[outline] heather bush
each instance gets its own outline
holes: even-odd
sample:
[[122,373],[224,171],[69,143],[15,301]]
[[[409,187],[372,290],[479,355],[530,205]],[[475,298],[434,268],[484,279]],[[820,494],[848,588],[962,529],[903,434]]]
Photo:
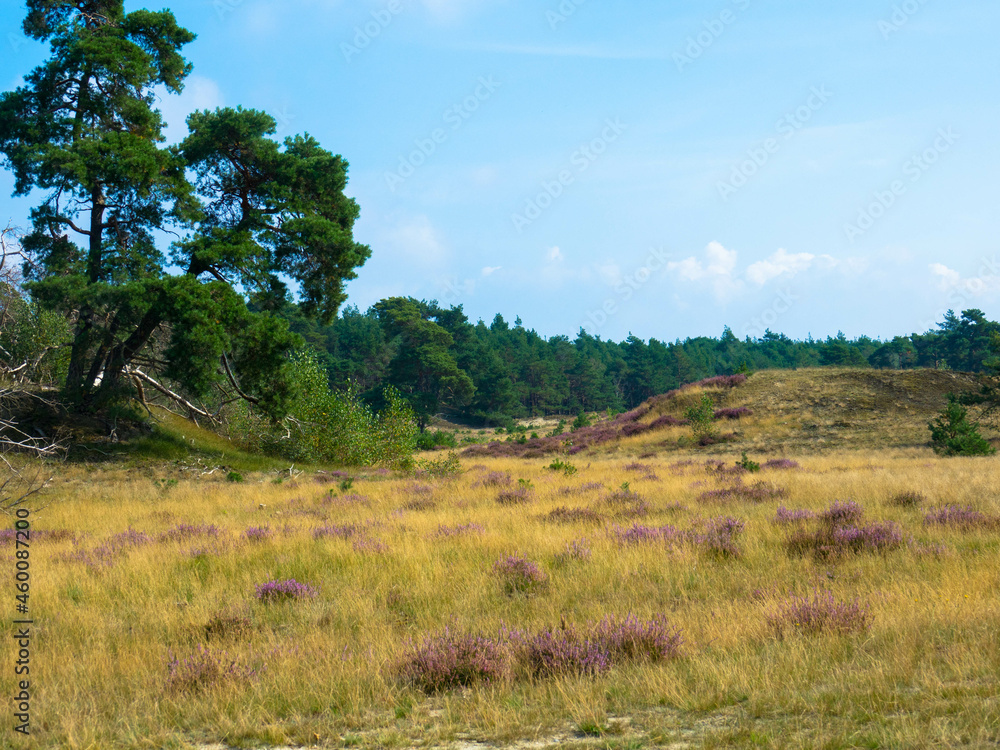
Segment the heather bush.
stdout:
[[492,569],[495,576],[499,578],[506,594],[510,595],[521,594],[533,594],[545,589],[548,584],[548,576],[538,565],[537,563],[519,555],[511,555],[495,562]]
[[609,535],[621,546],[655,543],[671,544],[683,541],[686,537],[684,533],[672,526],[668,525],[653,527],[640,524],[634,524],[626,528],[615,524],[608,531]]
[[706,491],[700,494],[698,498],[699,502],[730,502],[734,501],[758,504],[787,496],[787,489],[762,482],[757,482],[751,485],[744,485],[741,481],[729,487]]
[[678,426],[686,426],[688,422],[671,415],[664,415],[655,419],[649,424],[649,428],[653,430],[665,427]]
[[425,692],[432,693],[459,687],[466,687],[481,683],[491,684],[503,682],[510,675],[510,658],[508,650],[495,639],[477,635],[456,635],[447,629],[441,634],[429,637],[418,646],[411,645],[410,652],[395,669],[404,681]]
[[474,483],[474,486],[497,487],[508,487],[513,484],[513,480],[511,476],[508,472],[490,471],[481,479]]
[[480,524],[471,522],[467,524],[452,526],[440,525],[432,537],[439,538],[448,538],[458,536],[462,536],[475,533],[483,533],[486,529]]
[[579,540],[573,540],[566,543],[562,552],[556,554],[555,558],[556,564],[563,565],[572,560],[583,561],[589,561],[592,556],[592,551],[588,544],[588,540],[584,538]]
[[700,550],[712,556],[722,558],[736,558],[741,556],[742,552],[736,543],[735,538],[744,531],[745,524],[743,520],[730,517],[720,517],[709,520],[704,532],[691,532],[688,537]]
[[520,649],[520,660],[532,676],[541,678],[568,675],[581,675],[594,676],[607,671],[611,665],[608,653],[595,639],[579,632],[573,625],[566,625],[558,629],[547,629],[526,638]]
[[780,525],[795,524],[814,519],[818,516],[815,512],[807,509],[789,509],[780,505],[772,522]]
[[496,496],[496,502],[503,506],[509,506],[526,504],[531,502],[533,498],[533,493],[529,487],[521,485],[517,487],[503,490]]
[[249,527],[242,533],[241,538],[249,542],[264,542],[270,540],[273,536],[273,531],[267,526],[261,527]]
[[651,620],[643,621],[631,614],[621,617],[608,615],[593,628],[593,638],[608,655],[609,661],[613,664],[620,664],[630,662],[657,662],[678,657],[683,640],[679,630],[670,626],[665,616],[661,614],[655,615]]
[[383,554],[389,550],[388,545],[378,539],[366,536],[363,536],[352,541],[352,549],[356,552],[362,554]]
[[955,528],[965,531],[980,529],[1000,529],[1000,517],[988,515],[969,506],[947,505],[933,510],[925,515],[924,524],[930,526],[937,525]]
[[543,517],[543,520],[553,523],[600,523],[604,520],[602,515],[598,512],[589,508],[572,508],[561,506],[551,511]]
[[310,585],[297,582],[294,578],[283,581],[272,580],[256,586],[256,598],[263,603],[268,603],[315,597],[318,592]]
[[902,530],[896,522],[873,522],[860,527],[863,510],[855,501],[835,501],[819,515],[820,527],[813,532],[798,527],[786,541],[786,547],[790,554],[800,555],[810,553],[819,558],[835,557],[850,553],[883,553],[900,548],[906,544]]
[[633,518],[646,516],[649,512],[649,505],[641,495],[623,486],[622,488],[614,490],[602,497],[600,502],[605,507],[617,518]]
[[262,667],[253,668],[229,658],[225,652],[213,651],[200,644],[197,651],[182,660],[171,655],[167,665],[168,670],[167,689],[173,692],[188,692],[206,689],[230,681],[245,682],[255,677],[262,671]]
[[782,458],[783,459],[771,459],[765,462],[762,466],[763,469],[787,470],[800,468],[800,465],[794,460]]
[[828,509],[822,512],[819,517],[824,523],[830,526],[838,526],[858,523],[863,516],[864,512],[861,506],[856,502],[852,500],[846,501],[835,501],[830,505]]
[[214,539],[219,537],[223,533],[221,529],[214,525],[210,525],[202,524],[198,525],[188,524],[179,524],[160,534],[156,540],[162,543],[187,540],[193,538],[202,538],[206,537]]
[[777,636],[782,637],[787,630],[794,630],[809,635],[824,633],[847,634],[854,632],[864,632],[869,629],[872,619],[870,607],[856,599],[849,601],[837,601],[832,592],[816,590],[811,597],[790,597],[779,604],[777,609],[767,615],[767,620]]

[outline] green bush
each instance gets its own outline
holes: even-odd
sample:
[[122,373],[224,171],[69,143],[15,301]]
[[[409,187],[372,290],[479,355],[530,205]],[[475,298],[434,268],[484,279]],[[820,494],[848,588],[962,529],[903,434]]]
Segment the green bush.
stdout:
[[583,428],[591,426],[592,422],[585,412],[580,412],[574,421],[571,426],[571,431],[576,431]]
[[958,402],[954,394],[949,394],[949,403],[936,419],[927,425],[931,432],[931,446],[938,455],[950,456],[963,455],[967,456],[992,455],[997,452],[979,433],[977,424],[968,420],[968,410]]
[[713,400],[707,394],[702,396],[699,406],[690,407],[684,414],[691,426],[694,439],[699,442],[715,437],[715,408]]
[[457,447],[457,442],[453,433],[444,431],[426,431],[418,434],[416,441],[416,449],[424,451],[428,451],[440,448],[453,448]]
[[244,402],[235,403],[228,416],[230,436],[246,448],[279,455],[298,462],[360,466],[383,465],[404,468],[411,465],[417,437],[417,429],[412,410],[394,389],[386,388],[383,410],[377,414],[364,404],[355,390],[336,392],[329,387],[327,375],[311,351],[299,351],[294,354],[287,365],[294,390],[288,417],[276,426],[260,412]]

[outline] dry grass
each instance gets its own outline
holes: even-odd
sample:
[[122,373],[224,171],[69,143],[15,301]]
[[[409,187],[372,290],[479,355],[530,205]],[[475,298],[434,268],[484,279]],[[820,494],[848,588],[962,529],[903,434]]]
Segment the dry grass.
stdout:
[[[572,747],[980,747],[1000,742],[1000,599],[1000,537],[996,530],[926,526],[925,510],[950,503],[1000,515],[1000,466],[995,459],[939,459],[924,447],[788,453],[802,468],[766,471],[744,478],[786,489],[785,497],[763,502],[705,503],[698,496],[735,480],[707,467],[705,451],[672,449],[641,459],[648,469],[625,468],[672,432],[625,440],[599,455],[574,457],[575,476],[548,470],[549,459],[465,461],[460,477],[440,478],[358,473],[348,492],[305,476],[277,484],[271,475],[253,475],[240,485],[156,467],[147,473],[71,465],[62,470],[32,523],[35,530],[70,530],[78,539],[33,542],[31,613],[36,622],[32,669],[34,739],[22,746],[82,748],[294,744],[401,747],[443,745],[468,737],[500,743],[537,739]],[[535,630],[631,613],[645,619],[661,613],[683,633],[684,646],[679,660],[619,666],[600,676],[518,679],[427,696],[400,680],[395,669],[413,641],[444,630],[496,634],[503,624]],[[778,505],[821,512],[837,499],[859,502],[868,521],[895,521],[910,538],[904,548],[882,554],[854,554],[825,560],[786,552],[789,527],[772,523]],[[789,595],[807,596],[818,588],[871,607],[871,629],[845,634],[776,633],[768,621]],[[737,557],[708,555],[698,544],[620,544],[612,532],[615,522],[702,531],[710,518],[726,515],[744,520]],[[781,399],[765,409],[761,374],[730,395],[735,406],[750,402],[756,415],[738,425],[746,441],[710,455],[731,465],[780,418]],[[510,595],[491,568],[512,553],[531,557],[548,576],[547,586],[528,595]],[[480,479],[493,470],[532,482],[530,503],[505,507]],[[318,589],[318,595],[268,605],[254,598],[257,584],[289,578]],[[624,520],[611,516],[606,496],[626,482],[649,505],[646,517]],[[105,565],[93,561],[95,549],[128,528],[144,532],[153,542],[119,550]],[[170,660],[197,657],[203,644],[223,668],[171,677]],[[559,507],[594,509],[605,518],[553,523],[545,517]],[[13,606],[13,547],[0,547],[0,572]],[[182,524],[202,527],[200,535],[160,541],[160,535]],[[567,545],[586,537],[590,559],[566,555]],[[0,670],[0,693],[14,695],[13,668]],[[903,492],[921,492],[922,505],[893,502]],[[2,663],[13,664],[12,639],[4,639]],[[249,527],[271,528],[255,541],[242,536]],[[910,426],[891,428],[905,442]],[[790,426],[783,441],[802,440]],[[3,741],[20,746],[8,730]]]

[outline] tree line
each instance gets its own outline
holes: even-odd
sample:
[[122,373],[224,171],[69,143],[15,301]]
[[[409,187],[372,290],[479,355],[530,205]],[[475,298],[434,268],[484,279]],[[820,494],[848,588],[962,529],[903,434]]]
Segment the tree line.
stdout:
[[545,338],[516,319],[511,325],[498,313],[489,325],[481,320],[472,324],[461,305],[444,308],[436,302],[397,297],[382,300],[364,312],[350,305],[328,326],[307,319],[292,303],[280,310],[290,327],[315,350],[335,389],[353,388],[377,406],[382,387],[392,385],[410,403],[422,428],[439,411],[484,424],[503,424],[518,417],[632,409],[650,397],[703,378],[757,370],[828,366],[890,369],[933,368],[985,372],[993,356],[990,338],[1000,330],[981,310],[949,311],[935,330],[882,341],[865,336],[849,339],[842,333],[822,339],[793,340],[783,334],[766,331],[761,337],[739,340],[727,326],[718,338],[704,336],[669,342],[632,336],[619,343],[580,330],[574,339],[564,335]]

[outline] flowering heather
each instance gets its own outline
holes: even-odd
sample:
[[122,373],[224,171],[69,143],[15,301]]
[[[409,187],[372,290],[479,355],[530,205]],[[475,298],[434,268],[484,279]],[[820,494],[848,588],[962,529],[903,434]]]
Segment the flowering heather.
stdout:
[[513,480],[509,472],[489,471],[482,479],[477,481],[473,486],[498,487],[508,487],[513,484]]
[[405,494],[411,495],[424,496],[431,495],[433,492],[433,487],[428,485],[414,482],[406,486],[403,490]]
[[318,592],[315,588],[307,584],[297,582],[294,578],[283,581],[272,580],[256,586],[256,598],[264,603],[289,600],[316,596]]
[[548,583],[548,576],[539,567],[537,563],[517,555],[511,555],[495,562],[492,569],[494,573],[501,581],[505,591],[508,595],[521,594],[529,594],[544,588]]
[[362,537],[355,540],[352,545],[354,551],[361,554],[383,554],[389,550],[388,545],[378,539],[370,537]]
[[806,509],[789,509],[780,505],[772,522],[776,524],[794,524],[799,523],[816,518],[816,512]]
[[933,510],[925,515],[924,524],[929,526],[936,525],[951,527],[967,531],[977,529],[993,529],[1000,528],[1000,517],[987,515],[969,506],[962,507],[954,505],[948,505]]
[[589,561],[592,555],[592,551],[589,546],[587,539],[580,539],[567,542],[564,548],[563,552],[557,553],[556,558],[558,562],[564,563],[570,560]]
[[848,526],[838,528],[833,531],[833,543],[836,548],[858,552],[884,552],[902,547],[905,543],[902,531],[898,524],[891,522],[874,522],[861,527]]
[[762,464],[761,469],[789,470],[800,468],[800,465],[794,460],[781,458],[783,459],[771,459]]
[[664,427],[681,426],[686,426],[689,421],[678,418],[672,415],[664,415],[655,419],[648,425],[651,430],[659,429]]
[[119,533],[112,536],[105,542],[105,546],[110,550],[114,552],[123,551],[132,548],[137,548],[152,543],[152,539],[142,531],[138,531],[130,527],[125,531]]
[[597,641],[577,631],[572,625],[557,629],[547,629],[526,638],[521,649],[521,658],[530,674],[536,677],[548,677],[566,675],[583,675],[594,676],[607,671],[612,666],[608,653]]
[[260,527],[249,527],[241,534],[241,538],[249,542],[256,543],[268,541],[273,537],[273,532],[270,527],[266,526]]
[[367,507],[371,505],[371,500],[366,496],[356,493],[349,493],[344,495],[330,494],[324,497],[323,504],[345,507],[358,506],[363,506]]
[[608,655],[609,661],[615,664],[640,661],[656,662],[677,657],[683,641],[679,630],[670,626],[664,615],[659,614],[647,621],[643,621],[631,614],[622,617],[608,615],[592,629],[594,639]]
[[[623,426],[620,431],[620,435],[623,437],[629,437],[644,433],[650,430],[650,425],[639,423],[628,423]],[[606,442],[606,440],[599,440],[599,442]],[[612,439],[609,435],[607,439]]]
[[158,542],[169,542],[185,540],[193,538],[209,538],[216,539],[223,533],[221,529],[214,525],[198,524],[200,525],[184,524],[179,524],[166,531],[161,533],[158,537]]
[[644,464],[640,462],[632,462],[622,467],[627,471],[632,471],[648,473],[648,472],[652,471],[652,467],[650,465]]
[[245,682],[257,676],[263,668],[252,668],[229,658],[226,653],[211,650],[200,644],[196,652],[182,660],[171,655],[167,665],[168,669],[167,689],[171,691],[180,692],[190,692],[210,687],[224,682],[235,681]]
[[779,604],[777,610],[767,615],[767,619],[772,628],[780,638],[786,630],[795,630],[810,635],[825,633],[845,634],[866,631],[870,628],[872,617],[870,607],[856,599],[849,601],[837,601],[832,593],[816,590],[812,597],[790,597]]
[[827,510],[823,511],[819,517],[825,523],[831,526],[838,526],[842,525],[855,524],[860,521],[863,516],[863,509],[857,502],[849,500],[850,501],[834,501]]
[[329,525],[317,528],[313,530],[313,538],[317,540],[329,537],[344,539],[349,539],[364,534],[364,528],[357,524],[347,524],[343,525]]
[[560,506],[543,516],[543,520],[553,523],[599,523],[603,522],[603,516],[598,512],[589,508],[572,508]]
[[754,503],[762,503],[786,496],[787,489],[760,481],[750,485],[745,485],[741,482],[729,487],[702,492],[697,499],[701,502],[723,502],[736,501]]
[[522,505],[532,501],[532,493],[528,487],[522,486],[503,490],[496,496],[496,502],[503,506]]
[[477,523],[468,523],[468,524],[452,526],[443,525],[439,525],[437,530],[432,536],[436,538],[447,538],[466,535],[474,533],[482,533],[486,530],[483,526]]
[[670,544],[681,541],[685,538],[685,534],[672,526],[668,525],[657,527],[652,527],[639,524],[634,524],[629,527],[613,526],[609,531],[610,536],[616,540],[618,544],[622,546],[653,543],[661,543]]
[[738,407],[734,408],[724,408],[715,410],[714,415],[715,419],[736,420],[753,415],[752,410],[747,407]]
[[688,536],[691,542],[705,552],[713,556],[725,558],[733,558],[740,557],[742,553],[735,541],[735,537],[742,533],[745,525],[743,520],[730,517],[720,517],[710,520],[704,532],[690,532]]
[[329,484],[338,482],[342,480],[350,478],[346,472],[338,471],[324,472],[326,471],[318,471],[313,478],[314,482],[321,484]]
[[504,681],[510,673],[510,653],[494,638],[471,634],[457,635],[446,629],[442,634],[428,637],[420,646],[411,646],[411,651],[395,668],[402,680],[425,692],[432,693],[459,687],[465,687],[480,683],[492,684]]

